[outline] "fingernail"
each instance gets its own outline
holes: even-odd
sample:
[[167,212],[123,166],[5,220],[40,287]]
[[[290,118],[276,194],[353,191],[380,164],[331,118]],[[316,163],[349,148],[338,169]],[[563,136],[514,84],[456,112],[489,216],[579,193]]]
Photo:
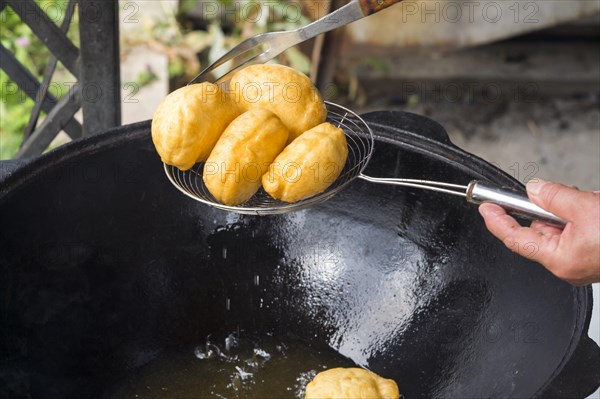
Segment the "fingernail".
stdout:
[[478,209],[480,213],[483,217],[493,216],[497,216],[502,214],[504,213],[503,209],[496,206],[492,206],[491,204],[481,204]]
[[478,209],[481,216],[486,217],[489,213],[489,209],[486,208],[488,207],[483,206],[479,206]]
[[526,188],[527,192],[536,195],[540,194],[541,191],[543,187],[547,182],[545,180],[538,178],[536,178],[531,180],[527,183]]

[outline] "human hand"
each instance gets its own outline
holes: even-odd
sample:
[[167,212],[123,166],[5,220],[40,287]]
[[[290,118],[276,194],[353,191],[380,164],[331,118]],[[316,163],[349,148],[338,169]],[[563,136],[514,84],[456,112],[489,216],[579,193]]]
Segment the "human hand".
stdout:
[[535,220],[530,227],[523,227],[502,208],[494,204],[481,204],[479,209],[489,231],[498,238],[510,249],[525,257],[540,263],[556,276],[575,285],[584,285],[600,281],[600,192],[584,192],[575,188],[534,178],[527,185],[527,193],[531,201],[542,208],[570,222],[562,229]]

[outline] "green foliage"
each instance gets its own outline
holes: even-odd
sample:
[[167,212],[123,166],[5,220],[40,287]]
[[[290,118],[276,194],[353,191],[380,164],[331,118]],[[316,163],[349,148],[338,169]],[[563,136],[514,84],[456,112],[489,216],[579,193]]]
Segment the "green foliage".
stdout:
[[168,69],[169,77],[173,78],[174,77],[181,76],[184,74],[185,70],[185,63],[183,59],[179,58],[174,58],[176,59],[171,60],[168,65]]
[[147,68],[147,69],[140,73],[138,75],[136,79],[137,84],[141,87],[143,87],[150,84],[158,79],[158,76],[149,68]]
[[181,0],[180,3],[179,8],[179,12],[184,14],[188,12],[193,9],[196,5],[197,4],[197,0]]
[[[212,8],[210,15],[204,15],[208,23],[208,31],[199,31],[180,29],[181,37],[180,43],[191,48],[197,53],[206,48],[211,48],[208,52],[208,64],[212,63],[240,42],[251,36],[264,32],[293,30],[308,24],[312,21],[305,15],[298,15],[298,7],[290,7],[289,0],[273,0],[268,2],[255,0],[236,1],[228,0],[218,0],[216,7]],[[305,73],[310,72],[310,61],[308,57],[294,47],[278,58],[278,61],[289,65]],[[179,13],[184,14],[199,6],[200,0],[183,0],[180,4]],[[176,60],[171,59],[171,65],[169,69],[171,77],[184,74],[185,70]],[[192,43],[196,43],[194,47],[190,47]],[[224,30],[231,32],[226,35]],[[290,9],[296,11],[290,13]]]
[[361,59],[360,64],[366,67],[371,70],[379,73],[384,75],[389,73],[391,68],[390,64],[387,58],[379,57],[365,57]]
[[[10,159],[17,152],[34,103],[8,76],[4,71],[0,70],[0,159]],[[26,24],[22,22],[16,12],[7,6],[0,14],[0,41],[5,48],[15,55],[16,59],[40,81],[50,58],[50,53],[42,42],[37,38]],[[54,0],[49,8],[49,1],[35,0],[44,9],[54,12],[48,16],[60,26],[64,17],[68,0]],[[79,42],[78,25],[76,12],[70,26],[68,37],[78,46]],[[59,97],[67,93],[67,87],[62,83],[54,82],[49,91],[54,95]],[[56,72],[60,74],[62,69],[64,75],[64,68],[59,64]]]
[[[0,82],[2,89],[2,100],[0,103],[0,159],[11,159],[17,151],[21,142],[23,133],[29,118],[34,102],[21,91],[15,92],[16,87],[14,83],[9,81],[4,73],[0,73]],[[7,92],[12,93],[16,94],[7,94]]]

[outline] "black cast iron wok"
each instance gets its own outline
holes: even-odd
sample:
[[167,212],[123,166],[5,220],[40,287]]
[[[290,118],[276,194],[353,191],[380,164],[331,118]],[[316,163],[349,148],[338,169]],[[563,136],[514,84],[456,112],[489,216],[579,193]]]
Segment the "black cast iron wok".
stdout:
[[[239,327],[260,332],[293,332],[308,342],[326,343],[358,363],[395,380],[406,398],[584,397],[600,385],[597,369],[599,349],[587,336],[592,304],[590,287],[576,288],[551,276],[543,267],[514,255],[488,234],[475,208],[458,198],[405,188],[371,185],[358,181],[326,203],[301,211],[276,217],[248,217],[221,212],[187,199],[168,183],[150,140],[149,122],[128,126],[60,148],[18,169],[0,184],[0,292],[2,296],[0,327],[0,397],[55,398],[98,398],[112,382],[152,360],[164,350],[189,345],[210,334]],[[384,177],[401,176],[461,183],[477,178],[519,189],[519,183],[487,163],[452,146],[441,126],[421,116],[384,112],[365,115],[377,137],[375,152],[367,172]],[[251,283],[256,274],[260,275],[260,291]],[[227,248],[227,259],[219,255]]]

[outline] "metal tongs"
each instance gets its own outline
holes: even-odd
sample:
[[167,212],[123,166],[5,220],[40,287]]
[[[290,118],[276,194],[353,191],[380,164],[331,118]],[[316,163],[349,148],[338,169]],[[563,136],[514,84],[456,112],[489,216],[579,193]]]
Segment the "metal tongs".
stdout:
[[298,29],[290,31],[270,32],[259,34],[245,40],[198,74],[188,84],[205,81],[209,74],[215,75],[210,81],[217,84],[229,79],[233,73],[247,66],[267,62],[291,47],[321,34],[343,26],[384,9],[401,1],[402,0],[351,0],[348,4],[310,24]]

